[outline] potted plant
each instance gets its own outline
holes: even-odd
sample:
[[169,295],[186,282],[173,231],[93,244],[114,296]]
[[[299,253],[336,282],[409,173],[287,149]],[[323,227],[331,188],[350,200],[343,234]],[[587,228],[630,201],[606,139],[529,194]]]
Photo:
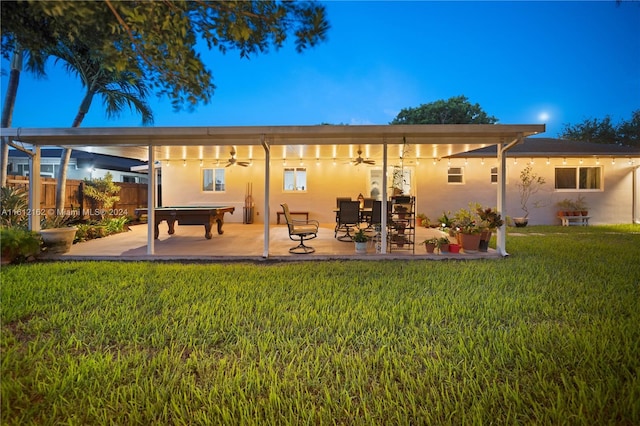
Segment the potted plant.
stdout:
[[587,216],[588,214],[588,206],[584,197],[585,196],[579,195],[574,203],[574,207],[576,211],[580,212],[579,214],[583,216]]
[[68,252],[72,245],[78,228],[72,225],[77,218],[75,214],[67,215],[55,215],[50,217],[46,217],[41,220],[41,228],[40,232],[45,248],[48,253],[59,254]]
[[[534,172],[532,166],[529,164],[521,171],[519,180],[516,184],[519,190],[521,209],[526,215],[522,217],[514,217],[513,219],[516,227],[523,227],[527,225],[529,212],[528,204],[530,197],[538,192],[545,183],[545,179]],[[537,203],[533,205],[537,207]]]
[[359,229],[354,235],[353,238],[354,243],[355,241],[355,249],[356,253],[362,254],[366,253],[367,243],[369,239],[369,237],[365,234],[363,229]]
[[478,251],[479,247],[482,229],[480,225],[479,220],[476,213],[478,205],[474,203],[470,203],[470,209],[461,208],[454,216],[453,223],[457,232],[459,244],[465,252],[474,252]]
[[437,247],[440,253],[448,253],[449,251],[450,242],[448,238],[446,237],[441,237],[437,239]]
[[408,207],[403,205],[398,204],[394,206],[394,209],[397,214],[399,219],[404,219],[408,210]]
[[425,246],[427,253],[432,254],[434,253],[436,248],[438,245],[438,238],[431,238],[423,241],[423,243]]
[[487,208],[477,207],[476,212],[481,221],[481,227],[482,229],[479,249],[482,253],[488,251],[489,242],[492,234],[496,229],[504,224],[500,214],[491,208]]
[[417,226],[420,227],[429,227],[429,220],[427,216],[423,213],[418,213],[416,216]]
[[566,198],[562,200],[557,202],[556,205],[558,208],[558,216],[572,216],[574,215],[573,211],[575,210],[574,204],[572,200]]
[[405,222],[399,221],[394,223],[394,227],[397,233],[399,234],[403,234],[405,233],[405,229],[407,225],[407,223]]
[[453,231],[453,226],[452,221],[450,218],[451,214],[450,210],[449,212],[443,212],[442,216],[438,218],[439,226],[439,227],[443,232],[447,233],[451,236],[455,236],[454,232]]

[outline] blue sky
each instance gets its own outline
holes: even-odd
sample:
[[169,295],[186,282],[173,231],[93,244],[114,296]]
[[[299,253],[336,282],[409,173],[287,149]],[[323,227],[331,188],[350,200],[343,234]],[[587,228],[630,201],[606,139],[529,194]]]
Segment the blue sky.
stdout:
[[[326,2],[331,28],[326,42],[301,54],[296,54],[292,45],[246,60],[232,50],[225,54],[203,51],[202,57],[213,72],[217,89],[210,105],[199,105],[194,112],[174,112],[168,99],[150,98],[156,126],[281,125],[348,124],[387,124],[404,108],[464,94],[503,124],[547,123],[547,132],[541,136],[555,137],[565,123],[578,123],[586,118],[610,116],[616,121],[630,118],[633,110],[640,109],[640,2],[624,2],[618,6],[612,0],[600,2],[481,1],[471,2],[394,2],[388,1]],[[69,127],[84,94],[80,84],[51,62],[46,80],[35,80],[23,72],[12,127]],[[96,98],[81,127],[140,126],[140,117],[127,112],[112,121],[105,118],[101,100]],[[6,88],[9,66],[3,61],[2,94]]]

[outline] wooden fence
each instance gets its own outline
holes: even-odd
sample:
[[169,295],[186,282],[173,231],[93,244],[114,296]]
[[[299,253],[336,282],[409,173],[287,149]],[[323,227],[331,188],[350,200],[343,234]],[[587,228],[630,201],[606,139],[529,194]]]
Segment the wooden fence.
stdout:
[[[121,188],[119,194],[120,199],[108,213],[114,213],[113,216],[123,216],[134,217],[134,210],[137,208],[143,208],[147,206],[147,185],[136,183],[126,183],[114,182]],[[97,211],[92,199],[84,196],[84,181],[68,179],[66,183],[66,199],[64,205],[64,211],[79,210],[82,217],[94,216]],[[41,196],[40,209],[55,211],[55,197],[57,181],[55,178],[41,177]],[[12,187],[20,187],[28,191],[29,183],[28,177],[24,176],[11,175],[7,177],[7,186]]]

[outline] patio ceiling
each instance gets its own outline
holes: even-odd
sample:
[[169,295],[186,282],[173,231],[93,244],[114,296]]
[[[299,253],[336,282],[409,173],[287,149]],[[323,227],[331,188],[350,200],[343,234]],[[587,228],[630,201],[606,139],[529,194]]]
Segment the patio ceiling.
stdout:
[[271,147],[271,159],[335,159],[339,161],[347,161],[356,157],[358,148],[363,149],[362,157],[382,161],[383,144],[387,144],[389,158],[399,158],[403,151],[403,139],[407,142],[409,148],[404,156],[410,158],[439,158],[494,145],[545,132],[545,125],[536,125],[374,125],[358,126],[330,125],[308,126],[248,126],[206,127],[48,128],[6,128],[1,130],[1,135],[17,142],[42,146],[63,146],[86,151],[137,159],[145,162],[148,158],[148,146],[155,146],[155,158],[159,160],[225,160],[229,157],[232,146],[236,149],[238,159],[260,160],[265,158],[262,142]]

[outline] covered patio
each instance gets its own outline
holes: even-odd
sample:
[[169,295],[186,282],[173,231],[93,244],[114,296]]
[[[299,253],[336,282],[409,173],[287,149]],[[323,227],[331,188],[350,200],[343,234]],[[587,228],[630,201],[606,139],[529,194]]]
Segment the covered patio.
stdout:
[[[155,240],[155,253],[151,255],[147,254],[147,224],[132,225],[129,231],[107,237],[74,244],[68,253],[44,255],[44,259],[55,260],[124,260],[135,261],[140,260],[203,261],[262,261],[267,260],[262,254],[264,239],[261,224],[252,224],[226,223],[224,235],[214,234],[211,240],[204,238],[201,227],[177,225],[175,234],[168,236],[166,224],[162,223],[159,240]],[[427,254],[425,247],[421,242],[440,234],[436,229],[417,228],[415,254],[406,250],[399,250],[384,254],[376,253],[375,246],[371,240],[368,244],[366,254],[356,254],[353,243],[342,242],[334,238],[334,224],[327,223],[321,224],[317,239],[306,242],[316,249],[315,253],[303,255],[289,253],[289,248],[297,244],[289,239],[286,225],[270,225],[270,253],[269,260],[302,261],[313,261],[335,259],[379,260],[386,259],[463,260],[497,258],[502,257],[491,247],[487,252],[462,253]]]
[[[381,166],[382,182],[387,182],[388,169],[399,161],[403,164],[423,160],[436,162],[446,157],[484,147],[497,146],[497,170],[496,204],[498,213],[503,213],[506,199],[505,173],[506,169],[506,152],[526,137],[544,132],[545,125],[370,125],[364,126],[321,125],[317,126],[295,126],[103,128],[2,129],[2,136],[29,147],[31,154],[31,170],[39,170],[41,146],[60,146],[147,161],[149,177],[148,206],[157,206],[156,168],[170,163],[193,167],[206,163],[225,164],[230,146],[236,153],[236,158],[248,159],[262,177],[253,190],[260,193],[261,224],[235,226],[226,222],[224,239],[239,238],[241,234],[251,235],[251,239],[239,244],[226,245],[225,256],[254,256],[264,258],[284,255],[290,259],[289,251],[281,250],[279,244],[285,240],[290,248],[286,227],[274,227],[276,220],[275,214],[284,195],[280,192],[272,194],[281,182],[272,183],[278,176],[272,170],[274,163],[285,164],[287,160],[320,164],[337,163],[352,164],[357,151],[362,150],[364,158],[374,160]],[[185,231],[167,240],[154,240],[153,213],[151,209],[144,244],[133,243],[130,254],[157,257],[182,255],[178,241],[183,236],[200,234],[200,230]],[[316,185],[316,193],[301,193],[297,199],[309,205],[320,202],[325,203],[317,210],[330,212],[329,199],[336,200],[335,184],[323,187]],[[38,206],[40,202],[38,174],[30,175],[30,206]],[[331,256],[343,251],[350,252],[353,245],[328,240],[324,254]],[[507,256],[504,227],[497,229],[495,254]],[[333,226],[326,217],[321,219],[328,231],[319,233],[333,240]],[[390,256],[385,230],[383,226],[381,254]],[[389,199],[389,189],[384,183],[381,187],[381,200]],[[39,230],[40,217],[31,216],[31,229]],[[415,147],[410,158],[403,153],[406,143]],[[416,256],[425,248],[418,245],[422,240],[416,231]],[[208,251],[195,251],[194,256],[209,256]],[[163,198],[165,188],[172,184],[163,176]],[[420,182],[416,175],[417,186],[428,189],[428,184]],[[387,211],[383,209],[382,223],[387,223]],[[89,253],[89,245],[85,243],[83,253]],[[225,203],[225,198],[215,200],[218,205]],[[181,192],[181,187],[175,187],[174,192]],[[215,243],[206,239],[202,244]],[[119,256],[127,256],[127,252],[120,252]],[[316,256],[324,255],[321,249]]]

